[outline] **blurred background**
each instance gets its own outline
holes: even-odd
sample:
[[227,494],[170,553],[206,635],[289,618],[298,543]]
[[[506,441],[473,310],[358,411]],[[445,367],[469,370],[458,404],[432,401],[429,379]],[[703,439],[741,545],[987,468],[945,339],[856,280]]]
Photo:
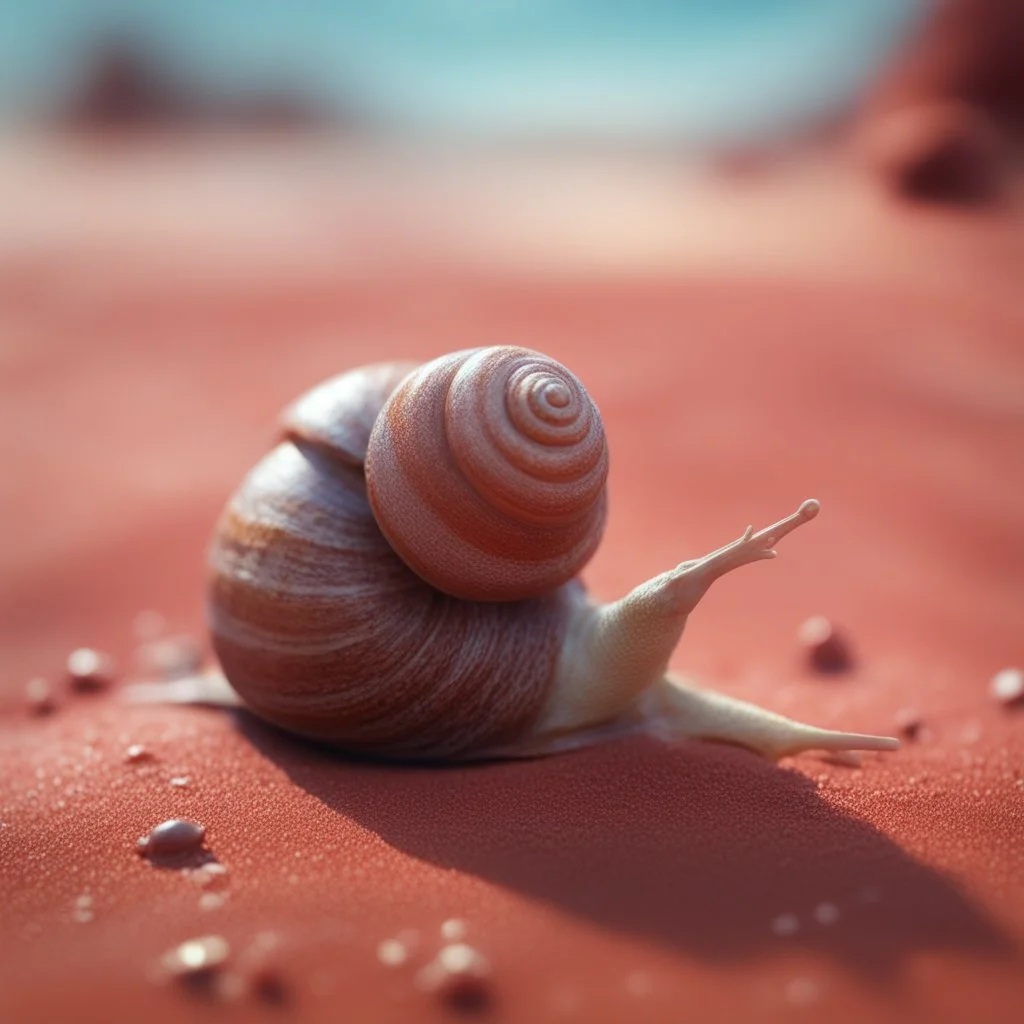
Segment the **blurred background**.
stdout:
[[[862,516],[874,493],[841,473],[852,433],[840,410],[851,358],[874,359],[865,397],[919,346],[949,372],[1009,343],[990,321],[1009,315],[1022,270],[1017,159],[1024,106],[1022,5],[1012,0],[418,0],[268,2],[40,0],[0,5],[0,436],[7,471],[0,488],[5,535],[0,588],[12,694],[67,644],[130,645],[125,623],[148,604],[201,633],[202,557],[210,527],[232,486],[270,442],[276,410],[313,383],[361,360],[421,357],[480,343],[523,342],[562,359],[594,390],[613,435],[613,518],[592,574],[598,589],[620,589],[690,547],[721,543],[721,517],[776,516],[795,500],[789,483],[769,472],[755,485],[715,464],[788,458],[785,440],[770,448],[788,408],[830,410],[808,481],[824,501],[831,488]],[[704,479],[701,509],[687,509],[680,527],[668,502],[651,502],[660,477],[652,451]],[[930,434],[902,434],[909,456],[934,445]],[[637,521],[650,528],[647,561],[635,537]],[[1009,388],[1003,366],[991,386]]]
[[840,0],[824,5],[808,0],[394,0],[248,4],[242,0],[133,3],[128,0],[44,0],[30,5],[6,5],[0,16],[0,98],[8,119],[94,126],[277,126],[282,124],[499,139],[554,139],[649,142],[700,147],[767,139],[808,130],[849,110],[856,96],[923,15],[924,0]]

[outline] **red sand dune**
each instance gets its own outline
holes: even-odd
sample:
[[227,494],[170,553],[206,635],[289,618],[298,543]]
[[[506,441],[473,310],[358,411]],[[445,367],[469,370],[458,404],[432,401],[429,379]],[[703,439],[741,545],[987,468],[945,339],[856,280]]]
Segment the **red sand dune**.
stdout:
[[[384,212],[375,226],[359,200],[333,207],[325,184],[269,175],[252,195],[225,190],[219,203],[180,222],[155,176],[97,215],[117,183],[70,161],[47,179],[48,229],[21,215],[37,196],[39,174],[6,169],[12,200],[3,220],[17,241],[0,259],[0,436],[4,439],[0,719],[0,1020],[182,1020],[272,1018],[258,992],[236,1000],[149,979],[159,955],[186,938],[222,934],[241,964],[269,931],[262,999],[284,998],[287,1020],[451,1020],[452,1011],[413,984],[417,969],[436,954],[447,918],[465,920],[468,941],[490,961],[492,1003],[481,1020],[1016,1021],[1024,997],[1024,711],[1000,707],[987,693],[996,669],[1020,662],[1024,602],[1024,322],[1020,214],[961,219],[901,211],[850,192],[856,186],[759,184],[757,193],[704,189],[631,192],[628,177],[609,188],[598,225],[573,216],[575,188],[548,197],[563,226],[545,248],[530,233],[530,213],[505,192],[491,194],[488,230],[429,205],[435,233],[392,235]],[[389,354],[409,359],[488,342],[525,342],[560,358],[582,378],[604,412],[613,457],[606,541],[585,577],[601,597],[732,538],[749,521],[757,525],[815,495],[823,514],[783,546],[778,562],[743,570],[718,585],[692,620],[673,664],[728,692],[822,725],[889,733],[897,714],[913,707],[923,723],[917,740],[854,769],[802,757],[775,767],[737,749],[626,739],[555,759],[432,770],[351,762],[291,740],[245,717],[198,709],[124,708],[114,694],[60,695],[55,714],[33,718],[21,696],[31,674],[58,678],[67,650],[88,642],[130,660],[132,616],[156,607],[175,629],[201,632],[203,550],[215,516],[243,472],[268,445],[279,406],[326,374]],[[135,839],[173,815],[204,823],[211,853],[229,870],[212,891],[151,865],[134,850]],[[795,632],[806,616],[824,613],[848,631],[858,666],[848,676],[814,677],[801,664]],[[259,223],[260,202],[289,209],[302,237],[289,238],[290,267],[252,265],[266,251],[235,226]],[[384,967],[378,944],[415,929],[407,965]],[[426,266],[417,254],[466,243],[478,261]],[[389,236],[387,268],[363,240]],[[128,744],[144,743],[152,762],[126,763]],[[227,892],[227,902],[202,910],[204,892]],[[549,259],[545,276],[509,269]],[[178,252],[176,232],[207,241]]]

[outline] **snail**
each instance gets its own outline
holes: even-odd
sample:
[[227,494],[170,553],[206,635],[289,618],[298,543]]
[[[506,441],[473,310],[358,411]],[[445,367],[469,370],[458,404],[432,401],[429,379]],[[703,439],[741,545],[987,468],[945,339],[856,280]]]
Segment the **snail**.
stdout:
[[208,622],[223,676],[173,684],[180,700],[240,704],[288,732],[342,749],[385,758],[438,761],[551,754],[632,729],[739,744],[772,759],[805,750],[891,750],[896,739],[813,728],[720,694],[690,687],[666,671],[689,616],[713,581],[741,566],[775,557],[774,544],[819,513],[816,500],[804,501],[793,515],[644,582],[620,600],[602,605],[591,600],[577,577],[598,546],[605,523],[608,452],[600,414],[579,380],[559,362],[525,348],[494,347],[455,352],[422,365],[385,363],[362,367],[328,380],[297,400],[283,415],[283,439],[245,478],[218,522],[209,557]]

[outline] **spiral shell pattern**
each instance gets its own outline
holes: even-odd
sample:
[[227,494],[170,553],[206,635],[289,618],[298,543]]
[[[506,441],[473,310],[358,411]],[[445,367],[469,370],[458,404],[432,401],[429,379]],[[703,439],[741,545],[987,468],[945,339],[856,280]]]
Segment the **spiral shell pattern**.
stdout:
[[571,611],[580,600],[575,582],[537,599],[502,605],[460,601],[429,587],[397,558],[377,526],[366,499],[363,473],[315,443],[297,438],[279,445],[249,474],[223,514],[210,553],[210,579],[207,611],[214,647],[227,679],[252,711],[288,731],[345,749],[381,757],[444,760],[471,756],[513,743],[529,733],[547,701]]
[[404,380],[385,405],[371,433],[366,464],[368,496],[380,528],[400,558],[423,579],[448,595],[478,601],[512,601],[539,596],[572,579],[590,559],[599,543],[605,521],[608,456],[601,416],[578,379],[557,361],[523,348],[497,347],[454,353],[422,366]]

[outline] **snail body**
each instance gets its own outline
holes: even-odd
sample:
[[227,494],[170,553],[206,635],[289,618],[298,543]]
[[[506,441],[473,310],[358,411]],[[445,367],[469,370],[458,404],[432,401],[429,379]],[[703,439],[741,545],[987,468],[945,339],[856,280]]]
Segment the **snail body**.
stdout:
[[721,695],[689,688],[665,673],[687,618],[713,580],[742,564],[774,557],[773,544],[818,513],[813,500],[780,522],[648,581],[609,605],[591,601],[577,576],[598,545],[605,521],[607,448],[599,413],[580,382],[562,365],[527,349],[500,347],[454,353],[421,366],[380,364],[351,371],[313,389],[285,412],[283,440],[246,477],[220,519],[211,549],[208,615],[213,643],[224,674],[240,701],[256,714],[296,734],[344,749],[389,758],[443,760],[552,753],[631,727],[739,743],[773,758],[804,749],[892,749],[896,740],[814,729]]

